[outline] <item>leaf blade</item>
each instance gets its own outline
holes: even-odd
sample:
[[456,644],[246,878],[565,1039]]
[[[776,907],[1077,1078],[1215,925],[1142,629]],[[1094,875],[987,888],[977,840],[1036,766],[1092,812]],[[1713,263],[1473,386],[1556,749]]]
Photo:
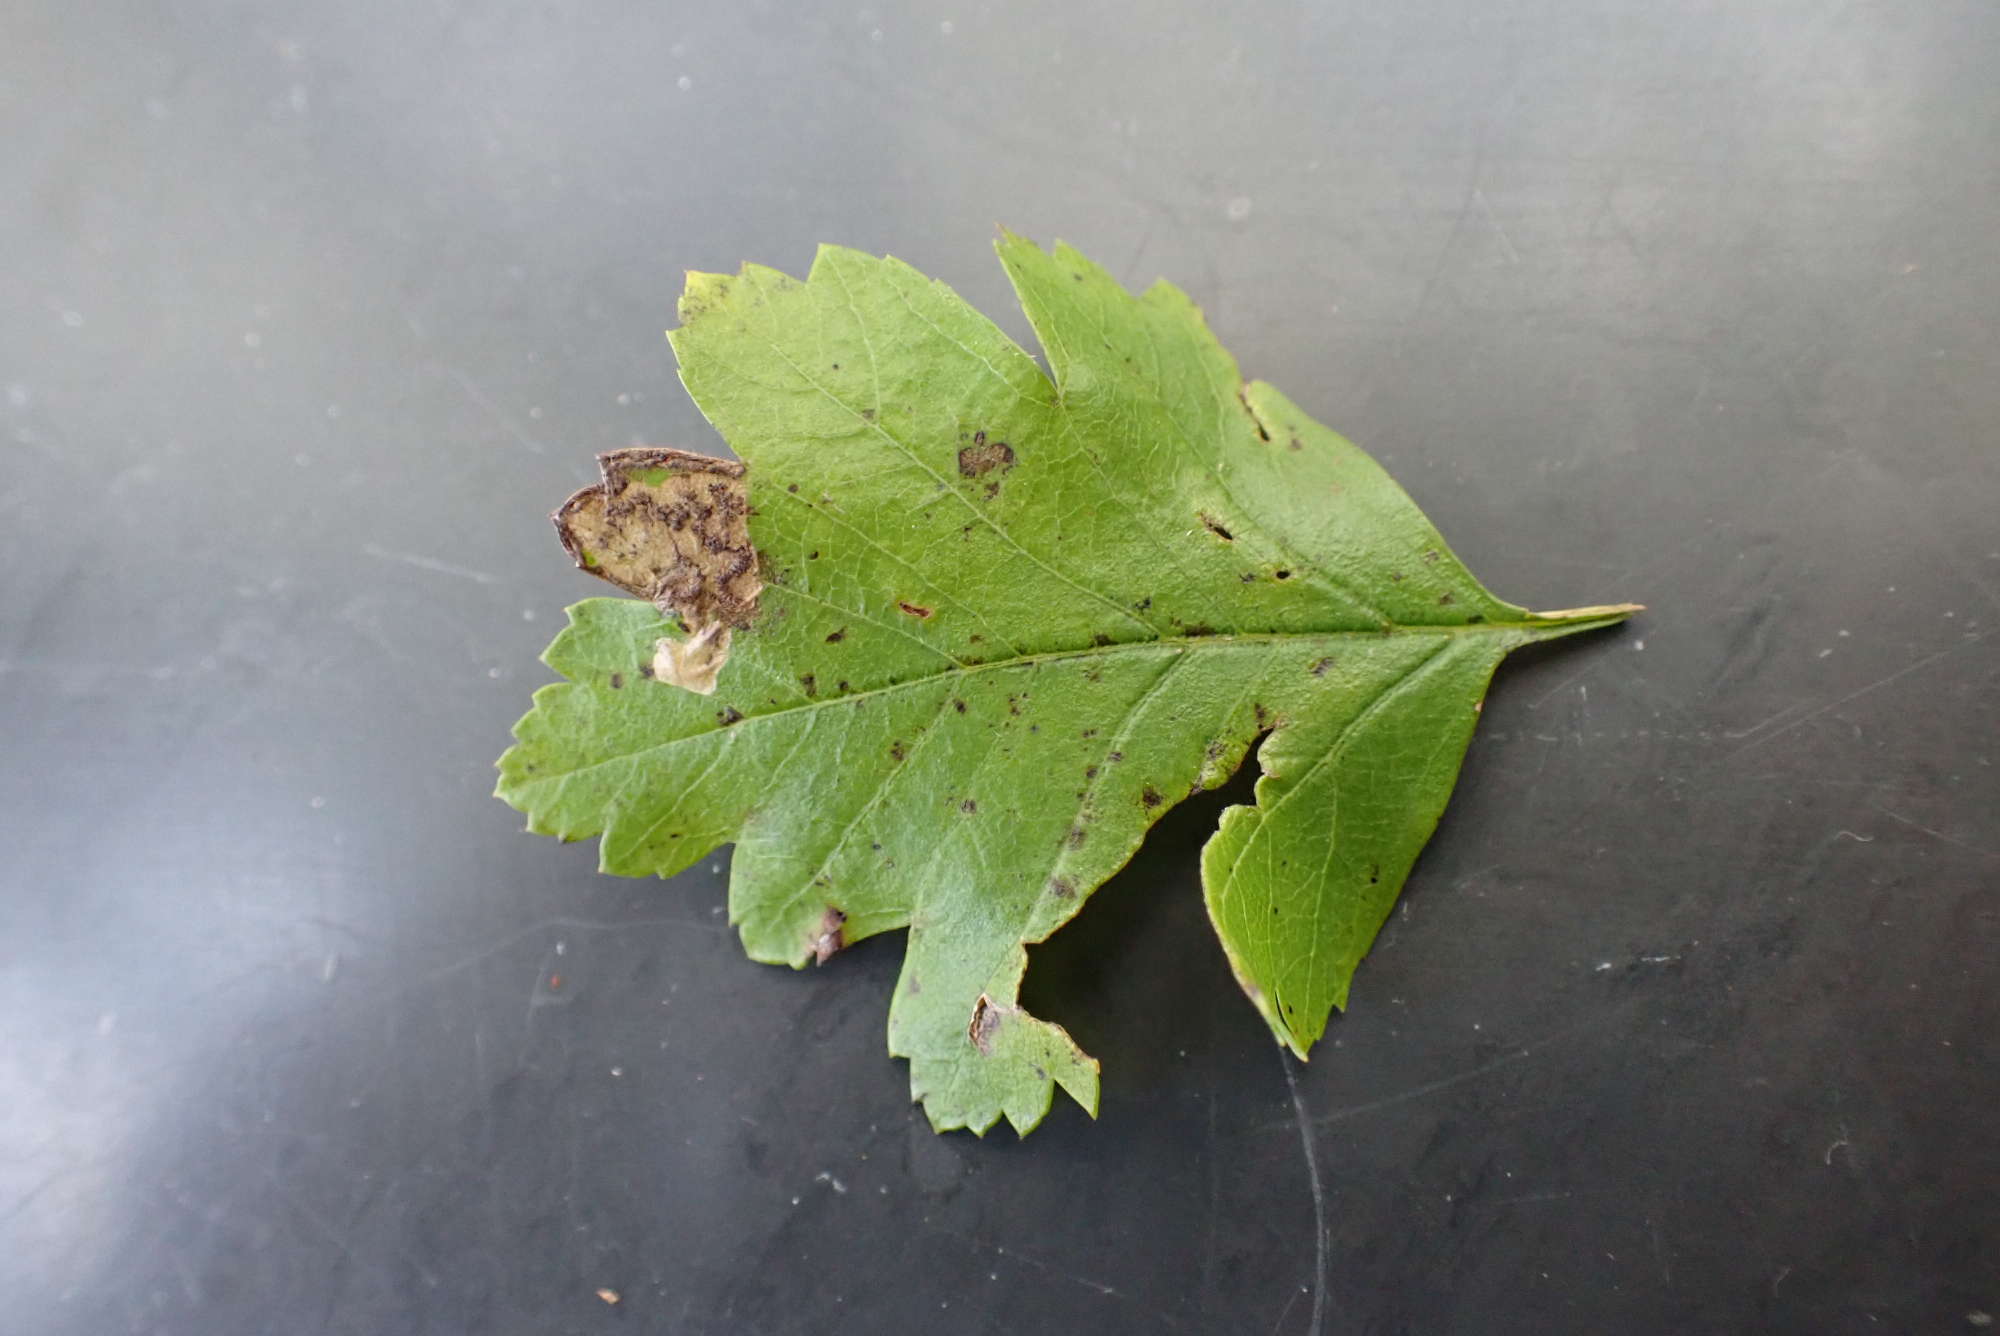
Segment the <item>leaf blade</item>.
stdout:
[[[876,932],[908,928],[907,953],[888,1018],[891,1053],[911,1059],[912,1090],[938,1128],[1034,1127],[1058,1085],[1095,1113],[1098,1069],[1061,1028],[1018,1007],[1027,946],[1060,928],[1176,801],[1225,779],[1264,733],[1257,805],[1229,809],[1203,860],[1217,934],[1277,1037],[1302,1052],[1318,1036],[1449,793],[1487,676],[1514,645],[1616,620],[1622,606],[1540,618],[1488,594],[1375,462],[1262,383],[1246,384],[1183,293],[1163,284],[1134,299],[1077,253],[1004,236],[998,248],[1056,378],[952,293],[900,263],[824,246],[805,281],[749,265],[737,276],[691,275],[673,344],[688,391],[749,467],[750,533],[764,581],[756,624],[741,629],[711,698],[646,680],[652,644],[674,632],[652,607],[602,598],[577,605],[546,659],[567,681],[541,690],[502,763],[499,793],[543,832],[600,837],[605,871],[666,875],[733,841],[729,912],[752,958],[801,967]],[[1249,911],[1276,906],[1319,924],[1304,971]],[[1290,876],[1292,856],[1320,860],[1313,876]]]

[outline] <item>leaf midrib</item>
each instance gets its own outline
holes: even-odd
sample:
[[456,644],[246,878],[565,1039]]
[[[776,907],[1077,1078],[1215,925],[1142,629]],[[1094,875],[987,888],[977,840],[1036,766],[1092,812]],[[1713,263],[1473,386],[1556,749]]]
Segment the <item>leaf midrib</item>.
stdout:
[[1547,620],[1509,621],[1435,626],[1392,626],[1384,629],[1220,634],[1191,637],[1167,637],[1045,652],[950,667],[876,687],[762,711],[747,712],[734,723],[659,741],[566,771],[536,773],[534,783],[557,782],[746,725],[799,713],[843,706],[892,693],[984,673],[1066,661],[1095,659],[1122,653],[1169,649],[1181,652],[1263,645],[1291,645],[1411,636],[1491,635],[1552,630],[1558,625]]

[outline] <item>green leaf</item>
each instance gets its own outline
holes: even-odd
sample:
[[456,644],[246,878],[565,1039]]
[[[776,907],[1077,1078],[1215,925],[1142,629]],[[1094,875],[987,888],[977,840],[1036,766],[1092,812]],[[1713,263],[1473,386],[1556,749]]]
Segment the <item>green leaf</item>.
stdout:
[[[804,283],[767,268],[690,276],[671,340],[687,389],[748,471],[672,452],[606,456],[606,483],[570,503],[589,542],[564,529],[579,564],[651,599],[580,602],[545,658],[567,681],[542,688],[500,766],[499,796],[528,814],[529,829],[570,839],[599,834],[605,872],[668,876],[733,841],[729,910],[753,959],[801,966],[878,932],[908,928],[906,958],[889,1011],[889,1038],[935,1128],[1035,1127],[1058,1085],[1095,1114],[1099,1067],[1057,1026],[1019,1007],[1026,946],[1052,934],[1137,848],[1147,828],[1177,801],[1225,781],[1261,734],[1255,806],[1228,808],[1202,859],[1208,911],[1237,977],[1280,1041],[1302,1055],[1321,1034],[1445,804],[1493,669],[1516,646],[1623,620],[1629,605],[1537,615],[1491,596],[1459,562],[1411,501],[1370,458],[1262,382],[1245,383],[1184,293],[1161,282],[1136,299],[1078,253],[1004,236],[998,248],[1054,377],[951,291],[900,262],[825,246]],[[753,569],[731,554],[746,484]]]

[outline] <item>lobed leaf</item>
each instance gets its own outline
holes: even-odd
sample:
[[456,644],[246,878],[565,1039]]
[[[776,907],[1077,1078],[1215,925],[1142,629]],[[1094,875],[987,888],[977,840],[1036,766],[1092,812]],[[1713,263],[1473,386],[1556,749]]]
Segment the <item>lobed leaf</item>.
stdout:
[[[620,568],[607,574],[654,603],[598,598],[578,604],[545,658],[566,681],[542,688],[500,766],[499,795],[528,815],[530,829],[571,839],[599,835],[605,872],[671,876],[721,844],[734,843],[729,910],[753,959],[802,966],[879,931],[908,929],[904,967],[889,1010],[889,1039],[936,1128],[1034,1127],[1059,1086],[1095,1114],[1099,1067],[1058,1027],[1018,1005],[1027,948],[1064,924],[1173,804],[1230,776],[1259,735],[1256,804],[1227,809],[1202,858],[1207,909],[1238,979],[1279,1040],[1303,1056],[1322,1032],[1446,803],[1493,669],[1516,646],[1623,620],[1630,605],[1538,615],[1495,598],[1472,577],[1401,489],[1365,454],[1262,382],[1245,383],[1184,293],[1162,282],[1136,298],[1073,250],[1003,236],[998,251],[1046,355],[1050,373],[952,292],[901,262],[823,246],[806,281],[753,265],[734,276],[691,274],[671,339],[687,390],[745,464],[754,565],[702,563],[687,536],[739,520],[617,500],[682,487],[649,460],[606,456],[606,487],[573,500]],[[662,682],[699,658],[692,691]]]

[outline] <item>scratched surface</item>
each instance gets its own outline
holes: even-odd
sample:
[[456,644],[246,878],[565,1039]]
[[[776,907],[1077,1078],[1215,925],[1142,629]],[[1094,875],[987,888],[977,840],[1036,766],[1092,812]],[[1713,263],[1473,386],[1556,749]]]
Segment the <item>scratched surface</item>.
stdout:
[[[2000,175],[2000,10],[1987,3],[1282,5],[687,7],[102,3],[23,0],[0,47],[0,812],[0,1291],[18,1333],[550,1333],[1959,1331],[2000,1316],[2000,657]],[[556,549],[545,512],[591,476],[593,451],[640,443],[712,448],[662,344],[684,268],[801,267],[822,238],[900,255],[998,313],[1008,300],[986,246],[993,222],[1074,241],[1132,283],[1165,273],[1191,290],[1243,363],[1376,452],[1499,593],[1540,606],[1635,598],[1655,609],[1624,632],[1521,657],[1504,668],[1452,809],[1316,1060],[1288,1068],[1231,982],[1199,909],[1195,854],[1224,794],[1181,812],[1030,967],[1026,999],[1105,1061],[1102,1122],[1063,1106],[1028,1143],[930,1134],[878,1037],[900,944],[879,939],[802,974],[748,964],[722,925],[717,868],[656,885],[598,878],[591,850],[523,836],[490,774],[565,602],[596,592]]]

